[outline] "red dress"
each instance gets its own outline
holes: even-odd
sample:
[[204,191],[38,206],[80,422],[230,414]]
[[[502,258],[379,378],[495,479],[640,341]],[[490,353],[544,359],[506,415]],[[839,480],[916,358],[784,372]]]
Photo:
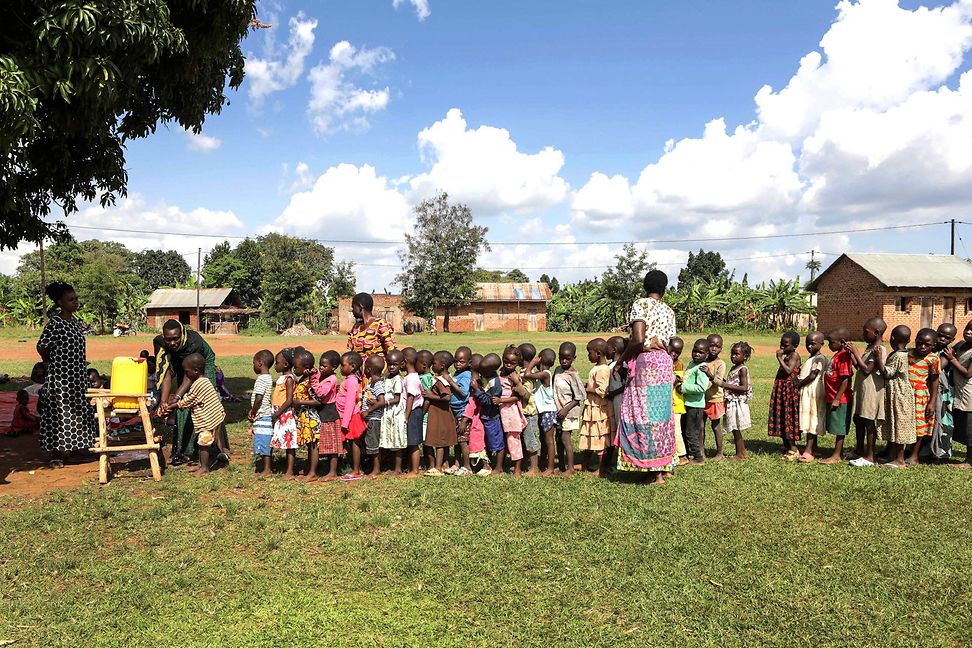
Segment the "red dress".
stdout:
[[767,423],[769,436],[778,437],[792,441],[799,440],[801,436],[799,424],[799,404],[800,394],[798,384],[799,366],[788,375],[784,369],[780,367],[775,378],[770,398],[769,414]]

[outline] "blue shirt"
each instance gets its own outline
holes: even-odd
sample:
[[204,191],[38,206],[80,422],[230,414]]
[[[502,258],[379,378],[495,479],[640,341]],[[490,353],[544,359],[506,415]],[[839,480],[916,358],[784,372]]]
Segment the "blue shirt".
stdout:
[[471,373],[468,369],[454,374],[453,378],[456,383],[466,395],[461,399],[453,388],[450,402],[450,406],[453,413],[458,419],[461,416],[465,409],[468,400],[471,382]]
[[479,402],[481,407],[480,414],[480,419],[492,419],[499,416],[499,406],[492,403],[492,398],[502,396],[503,391],[498,375],[487,382],[483,391],[479,391],[475,393],[475,397]]

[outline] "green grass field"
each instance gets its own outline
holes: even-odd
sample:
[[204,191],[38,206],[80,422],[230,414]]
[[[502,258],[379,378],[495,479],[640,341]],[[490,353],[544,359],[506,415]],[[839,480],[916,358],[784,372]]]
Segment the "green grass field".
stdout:
[[[972,588],[968,474],[931,465],[903,471],[785,463],[777,454],[778,442],[765,437],[766,409],[775,360],[766,348],[779,338],[748,336],[763,348],[749,363],[755,382],[750,460],[683,468],[663,487],[589,477],[536,479],[490,478],[395,479],[310,485],[253,478],[243,422],[229,425],[236,458],[232,466],[199,480],[173,468],[161,483],[122,477],[103,488],[94,484],[28,501],[0,496],[0,645],[193,645],[250,646],[329,645],[756,646],[967,646],[972,640],[968,603]],[[404,337],[402,342],[435,348],[468,344],[478,351],[500,351],[505,336]],[[248,356],[219,358],[237,394],[252,386]],[[532,336],[539,346],[554,346],[560,335]],[[230,418],[238,422],[246,407],[231,407]],[[276,337],[267,343],[273,350],[288,343]],[[577,365],[586,376],[586,356]]]

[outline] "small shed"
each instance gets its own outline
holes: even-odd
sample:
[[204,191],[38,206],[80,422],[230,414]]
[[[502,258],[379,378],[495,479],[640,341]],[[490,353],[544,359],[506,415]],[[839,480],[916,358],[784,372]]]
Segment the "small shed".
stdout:
[[[245,328],[249,316],[257,312],[251,309],[246,309],[231,288],[206,288],[198,290],[198,301],[205,329],[196,318],[197,289],[158,289],[153,292],[144,308],[148,327],[158,330],[167,319],[174,319],[205,333],[224,332],[235,332],[240,328]],[[230,326],[224,326],[219,322],[235,322]],[[210,330],[210,323],[217,327],[220,331]]]
[[[546,304],[551,300],[551,292],[547,283],[476,283],[476,298],[465,306],[447,309],[443,307],[437,308],[436,319],[437,330],[453,332],[487,331],[514,331],[529,332],[546,331]],[[446,322],[448,316],[448,327]]]
[[[388,322],[396,332],[404,332],[409,324],[412,329],[416,327],[421,330],[421,322],[419,318],[415,318],[412,313],[405,309],[402,304],[402,296],[398,294],[371,294],[374,301],[373,315]],[[337,312],[332,312],[332,317],[336,316],[338,333],[345,334],[350,332],[355,322],[351,304],[352,297],[343,297],[338,300]]]
[[919,328],[934,328],[943,323],[955,323],[960,329],[972,316],[972,264],[956,256],[923,254],[848,253],[840,256],[819,276],[807,285],[807,289],[817,293],[817,328],[824,332],[843,325],[856,337],[860,335],[864,322],[875,315],[883,318],[890,328],[902,324],[909,326],[914,334]]

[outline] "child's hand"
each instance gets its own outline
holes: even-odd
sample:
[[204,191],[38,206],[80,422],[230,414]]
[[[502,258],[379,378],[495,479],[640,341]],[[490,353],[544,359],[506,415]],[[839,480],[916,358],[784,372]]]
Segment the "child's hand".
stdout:
[[775,353],[777,359],[782,359],[784,355],[784,353],[782,349],[780,349],[776,351],[776,355]]
[[952,348],[946,346],[943,350],[944,355],[950,360],[953,361],[956,359]]
[[702,371],[705,375],[711,379],[713,376],[712,372],[708,364],[704,363],[700,365],[700,371]]
[[250,427],[248,431],[248,433],[249,437],[253,438],[255,435],[255,431],[253,427]]
[[514,385],[520,385],[522,381],[518,371],[514,371],[509,374],[510,382]]
[[837,410],[840,406],[839,400],[835,399],[831,404],[831,410],[833,411]]
[[434,400],[438,398],[437,395],[433,392],[429,390],[425,389],[422,390],[423,397],[428,398],[430,398]]
[[248,420],[252,422],[255,421],[256,416],[254,412],[250,411],[252,412],[248,412],[247,417]]
[[493,396],[491,400],[492,404],[497,406],[501,404],[501,400],[500,397]]
[[926,407],[925,416],[925,420],[928,421],[934,420],[935,414],[935,408],[930,404]]

